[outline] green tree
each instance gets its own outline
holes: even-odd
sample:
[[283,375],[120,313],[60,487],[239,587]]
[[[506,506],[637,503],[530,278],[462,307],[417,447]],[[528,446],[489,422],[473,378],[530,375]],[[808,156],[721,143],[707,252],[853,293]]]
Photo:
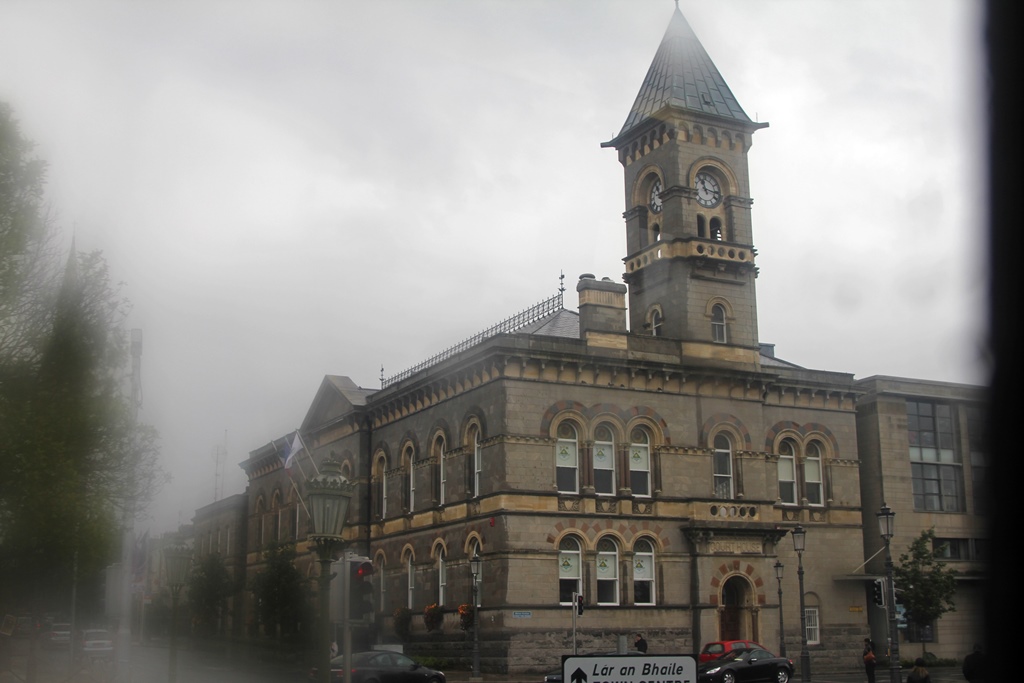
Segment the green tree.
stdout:
[[920,626],[929,625],[946,613],[955,610],[954,596],[956,591],[956,571],[947,567],[945,563],[936,558],[935,537],[934,528],[925,531],[909,545],[908,552],[900,555],[898,563],[894,568],[894,574],[897,591],[897,599],[906,609],[908,619]]
[[130,348],[124,324],[128,308],[100,253],[78,254],[73,247],[65,262],[53,248],[55,231],[42,205],[45,165],[30,157],[32,146],[21,137],[9,108],[0,103],[0,445],[0,594],[0,602],[6,597],[39,609],[66,609],[72,581],[80,582],[80,595],[89,595],[88,584],[96,581],[102,568],[116,559],[120,513],[126,507],[148,499],[163,480],[158,463],[157,434],[151,427],[137,424],[125,389]]
[[253,579],[251,587],[256,599],[258,614],[266,634],[279,638],[298,634],[304,621],[306,598],[305,582],[294,563],[297,555],[293,544],[270,544],[263,554],[264,566]]
[[235,585],[220,554],[213,553],[205,557],[193,569],[190,576],[188,588],[188,598],[194,623],[198,625],[201,635],[216,635],[219,631],[227,612],[227,600],[235,591]]

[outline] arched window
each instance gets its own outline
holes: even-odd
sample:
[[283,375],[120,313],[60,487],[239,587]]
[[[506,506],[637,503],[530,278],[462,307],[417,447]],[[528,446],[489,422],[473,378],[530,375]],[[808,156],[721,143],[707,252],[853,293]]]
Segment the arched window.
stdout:
[[480,445],[480,432],[478,424],[473,424],[469,427],[468,434],[468,446],[472,449],[470,467],[470,497],[478,497],[481,492],[482,455]]
[[732,442],[725,433],[720,432],[714,437],[713,469],[714,473],[714,497],[721,499],[733,499]]
[[649,434],[642,428],[637,427],[632,430],[629,455],[630,485],[633,496],[651,496],[650,440]]
[[438,596],[437,599],[437,605],[441,606],[445,605],[447,580],[447,576],[445,552],[443,548],[439,548],[437,555]]
[[634,605],[655,605],[654,568],[654,548],[651,542],[645,539],[641,539],[634,542],[633,567],[633,585]]
[[727,343],[727,335],[726,312],[724,307],[720,304],[715,304],[712,308],[711,314],[712,338],[715,343]]
[[404,503],[405,511],[412,513],[415,509],[415,502],[416,486],[414,468],[414,447],[409,443],[403,450],[402,455],[402,466],[405,471]]
[[[483,571],[476,577],[476,607],[482,606],[483,580]],[[482,548],[478,540],[474,539],[471,544],[468,559],[482,555]],[[469,581],[472,585],[473,578],[468,561],[467,564],[467,571],[469,571]]]
[[794,439],[786,438],[778,445],[779,459],[778,469],[779,491],[779,499],[782,504],[795,505],[802,501],[807,505],[820,506],[824,505],[823,464],[825,450],[821,442],[814,440],[809,441],[802,448]]
[[572,422],[564,421],[557,427],[556,462],[556,484],[558,492],[567,493],[578,493],[578,433]]
[[784,439],[779,446],[778,477],[779,481],[779,499],[784,504],[796,504],[797,500],[796,493],[796,444],[790,439]]
[[600,424],[595,431],[595,439],[593,453],[594,479],[595,492],[599,495],[613,495],[615,491],[615,448],[612,429],[606,424]]
[[387,584],[384,573],[385,568],[384,555],[378,555],[374,575],[374,580],[377,581],[378,595],[378,612],[384,613],[388,613],[386,595],[386,588]]
[[698,237],[702,238],[706,238],[707,236],[706,220],[704,216],[698,213],[697,220],[697,225]]
[[718,241],[722,241],[724,238],[721,219],[717,217],[713,217],[710,222],[710,230],[711,238]]
[[444,506],[446,499],[446,472],[444,459],[445,445],[444,435],[438,434],[432,443],[431,456],[434,461],[437,475],[437,503]]
[[255,515],[256,513],[256,539],[258,546],[262,546],[265,542],[265,519],[265,507],[264,500],[261,496],[257,501]]
[[649,317],[649,324],[652,336],[659,337],[663,335],[663,327],[664,319],[660,307],[652,307]]
[[277,542],[281,541],[280,534],[281,509],[280,502],[280,495],[279,491],[275,491],[272,497],[271,508],[270,512],[271,516],[271,526],[270,537],[273,542]]
[[818,441],[810,441],[806,446],[803,466],[804,482],[804,493],[809,505],[819,506],[823,504],[822,459],[822,449]]
[[565,536],[559,546],[558,566],[559,586],[559,600],[562,605],[574,605],[574,596],[580,594],[582,585],[581,547],[578,540],[570,536]]
[[387,496],[386,473],[387,462],[386,457],[382,451],[378,451],[374,461],[373,479],[374,489],[374,509],[376,516],[380,519],[386,518],[387,512]]
[[605,537],[598,541],[595,563],[597,582],[597,604],[602,605],[619,605],[619,595],[618,548],[613,539]]
[[407,557],[406,563],[407,593],[407,606],[410,610],[414,609],[415,578],[415,574],[412,554],[410,553]]

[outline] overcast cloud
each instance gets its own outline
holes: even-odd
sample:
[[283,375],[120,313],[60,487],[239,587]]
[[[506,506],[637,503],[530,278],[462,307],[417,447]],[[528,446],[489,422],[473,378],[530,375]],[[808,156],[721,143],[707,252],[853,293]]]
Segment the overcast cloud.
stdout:
[[[169,529],[215,498],[213,450],[226,441],[224,495],[245,490],[239,464],[249,451],[298,427],[324,374],[345,374],[364,387],[378,387],[381,364],[391,375],[556,292],[560,270],[566,273],[567,302],[575,308],[575,279],[584,272],[621,279],[624,241],[622,173],[614,152],[598,146],[618,133],[673,12],[669,0],[282,2],[0,2],[0,93],[50,166],[49,195],[68,245],[102,250],[134,306],[130,324],[144,330],[142,419],[161,430],[164,464],[174,477],[143,526]],[[811,368],[966,382],[985,381],[979,350],[984,311],[985,199],[979,3],[963,1],[682,0],[681,8],[746,112],[771,126],[756,133],[750,156],[761,341],[776,343],[778,356]]]

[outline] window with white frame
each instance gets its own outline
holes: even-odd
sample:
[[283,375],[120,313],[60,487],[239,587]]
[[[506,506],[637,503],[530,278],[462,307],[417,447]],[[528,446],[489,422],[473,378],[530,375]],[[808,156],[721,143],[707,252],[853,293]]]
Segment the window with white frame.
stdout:
[[806,637],[808,644],[820,644],[819,611],[817,607],[805,607]]
[[573,605],[574,594],[580,594],[582,585],[581,547],[578,540],[568,535],[560,541],[558,560],[559,594],[559,602],[563,605]]
[[435,461],[437,470],[438,490],[438,504],[445,505],[446,483],[446,474],[444,458],[445,444],[443,435],[438,435],[435,439],[432,448],[432,456]]
[[785,439],[779,444],[778,476],[779,498],[782,503],[793,505],[797,503],[796,488],[796,444],[790,439]]
[[714,439],[713,469],[714,485],[714,497],[721,499],[733,499],[732,442],[726,433],[718,433]]
[[482,460],[480,444],[480,434],[479,427],[475,424],[470,427],[469,441],[472,451],[472,461],[471,466],[472,470],[471,483],[471,497],[479,497],[481,490],[481,482]]
[[445,604],[445,598],[447,582],[447,574],[445,556],[445,552],[443,548],[439,548],[437,558],[438,593],[437,605],[442,606]]
[[909,454],[911,466],[914,509],[920,511],[959,512],[963,510],[963,480],[959,454],[955,444],[953,412],[951,405],[907,400]]
[[387,514],[386,458],[382,452],[379,452],[374,462],[373,483],[374,481],[374,509],[377,515],[380,519],[384,519]]
[[[476,576],[476,606],[481,608],[482,604],[481,601],[483,590],[483,577],[482,572]],[[470,547],[469,559],[482,555],[482,549],[478,540],[474,539]],[[470,569],[470,583],[472,583],[473,577]]]
[[634,496],[651,496],[650,436],[645,429],[637,427],[632,430],[629,457],[630,479],[630,488]]
[[411,513],[415,510],[415,499],[416,489],[414,467],[414,452],[413,448],[410,444],[403,452],[402,459],[404,468],[406,472],[406,510]]
[[374,578],[377,582],[378,594],[378,611],[382,613],[387,613],[386,594],[386,582],[384,574],[384,564],[382,559],[376,567],[374,574]]
[[595,563],[597,582],[597,601],[599,605],[619,605],[619,597],[618,547],[613,539],[605,537],[598,541]]
[[654,575],[654,548],[651,542],[645,539],[635,541],[632,564],[633,568],[633,597],[635,605],[655,605]]
[[712,338],[715,343],[727,343],[727,328],[725,307],[719,303],[712,306],[711,314]]
[[578,493],[578,433],[572,422],[564,421],[558,425],[557,432],[556,455],[556,484],[558,492],[567,493]]
[[823,449],[819,442],[810,440],[805,449],[805,455],[803,464],[804,486],[804,494],[809,505],[820,506],[824,504],[823,495],[822,454]]
[[410,610],[414,608],[415,578],[413,559],[411,553],[407,558],[406,564],[407,592],[407,606]]
[[598,495],[613,495],[615,491],[615,450],[612,429],[606,424],[600,424],[595,431],[595,440],[593,450],[594,483],[595,491]]

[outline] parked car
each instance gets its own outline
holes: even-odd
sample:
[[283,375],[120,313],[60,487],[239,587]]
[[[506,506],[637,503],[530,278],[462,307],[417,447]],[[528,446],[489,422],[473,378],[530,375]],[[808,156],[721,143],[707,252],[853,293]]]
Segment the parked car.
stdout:
[[[422,665],[405,655],[388,651],[373,651],[352,654],[352,683],[446,683],[446,678],[443,672]],[[344,655],[331,659],[331,681],[344,681]],[[309,673],[309,681],[317,681],[318,669],[314,668]]]
[[20,616],[17,620],[14,636],[18,638],[29,638],[34,634],[38,626],[34,618],[27,616]]
[[68,623],[54,623],[44,635],[42,644],[44,648],[57,649],[64,648],[70,646],[71,638],[71,625]]
[[794,674],[794,662],[787,658],[777,657],[767,650],[758,647],[731,650],[715,660],[701,664],[698,668],[698,683],[788,683]]
[[109,659],[113,657],[114,649],[113,639],[110,633],[103,629],[86,629],[81,632],[77,654],[81,657],[91,659]]
[[754,648],[765,649],[761,645],[753,641],[745,640],[723,640],[721,641],[713,641],[706,644],[699,655],[699,663],[715,660],[731,650],[738,649]]

